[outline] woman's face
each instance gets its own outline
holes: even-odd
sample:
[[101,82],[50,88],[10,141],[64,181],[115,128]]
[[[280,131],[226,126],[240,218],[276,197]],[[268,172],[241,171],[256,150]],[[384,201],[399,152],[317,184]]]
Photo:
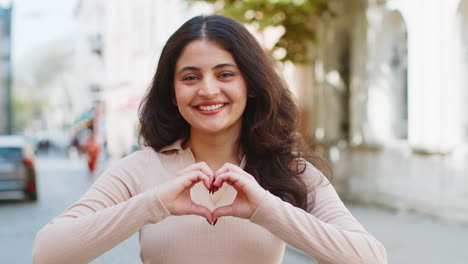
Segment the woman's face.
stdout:
[[242,115],[245,109],[247,100],[247,92],[246,83],[231,54],[215,42],[207,40],[196,40],[189,43],[183,50],[176,64],[174,76],[175,98],[179,111],[185,120],[190,124],[192,132],[200,132],[210,134],[216,134],[228,132],[241,133]]

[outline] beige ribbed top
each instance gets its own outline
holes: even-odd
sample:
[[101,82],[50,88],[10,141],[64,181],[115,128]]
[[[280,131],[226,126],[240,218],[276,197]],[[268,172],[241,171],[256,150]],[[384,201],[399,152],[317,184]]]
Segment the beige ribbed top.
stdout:
[[[175,172],[195,162],[191,149],[181,149],[180,140],[156,153],[150,148],[145,148],[126,157],[104,172],[82,198],[45,226],[38,232],[33,251],[33,263],[39,264],[88,263],[128,238],[136,232],[140,232],[141,256],[143,263],[176,264],[185,263],[262,264],[281,263],[284,253],[286,243],[308,254],[320,263],[358,264],[367,263],[372,264],[387,263],[387,256],[383,245],[365,230],[346,208],[327,179],[314,167],[309,163],[303,176],[310,187],[315,187],[316,201],[314,206],[310,205],[307,212],[292,205],[267,192],[258,208],[249,220],[232,217],[221,217],[215,226],[211,226],[203,217],[195,215],[172,216],[160,201],[155,190],[158,185],[175,177]],[[211,209],[232,203],[236,195],[236,189],[226,184],[212,196],[201,183],[197,183],[191,190],[192,200]],[[240,167],[245,165],[245,158]]]

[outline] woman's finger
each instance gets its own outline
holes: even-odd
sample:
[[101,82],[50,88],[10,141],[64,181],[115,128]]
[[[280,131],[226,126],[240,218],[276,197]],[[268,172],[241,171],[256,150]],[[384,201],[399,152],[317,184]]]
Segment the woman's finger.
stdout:
[[191,165],[183,169],[176,174],[177,176],[178,177],[198,171],[208,176],[209,180],[208,181],[208,185],[205,183],[206,188],[209,190],[211,189],[211,183],[213,182],[214,178],[214,174],[209,166],[204,162],[200,162]]
[[226,182],[237,189],[243,188],[248,182],[248,180],[237,173],[232,171],[227,171],[227,172],[217,175],[213,184],[216,188],[218,188],[222,187],[223,183]]
[[223,166],[216,171],[215,175],[220,175],[218,174],[224,173],[230,171],[239,172],[237,173],[244,172],[244,170],[243,169],[233,164],[229,163],[225,163]]
[[219,217],[226,216],[235,216],[234,211],[233,204],[229,205],[228,205],[216,208],[212,213],[212,223],[214,223]]
[[199,162],[188,166],[185,168],[177,172],[177,175],[182,175],[188,172],[196,170],[200,170],[201,171],[205,174],[210,177],[213,177],[214,174],[210,167],[204,162]]
[[225,163],[220,169],[216,171],[215,175],[215,179],[220,176],[220,175],[228,172],[232,172],[236,174],[240,177],[257,182],[257,180],[251,175],[238,166],[235,165],[230,163]]
[[187,210],[186,214],[190,214],[197,215],[204,217],[211,223],[213,223],[213,221],[212,212],[206,207],[192,202],[192,203],[188,209]]
[[181,177],[183,182],[184,188],[187,188],[194,183],[199,183],[197,182],[203,181],[204,184],[207,189],[209,189],[211,188],[211,184],[210,179],[207,175],[201,172],[202,171],[194,170],[196,171],[191,171],[186,173],[186,174]]
[[257,208],[264,195],[266,190],[262,188],[254,178],[250,177],[248,173],[244,172],[243,173],[239,173],[232,171],[228,171],[217,176],[215,181],[212,185],[216,188],[220,188],[224,182],[225,182],[232,186],[239,193],[245,194],[246,199],[251,203]]

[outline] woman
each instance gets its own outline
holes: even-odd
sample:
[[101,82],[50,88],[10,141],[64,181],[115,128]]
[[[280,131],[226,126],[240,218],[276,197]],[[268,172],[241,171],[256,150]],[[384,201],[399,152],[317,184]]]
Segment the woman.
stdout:
[[305,160],[299,148],[299,137],[297,133],[298,111],[287,88],[252,35],[239,23],[221,16],[198,16],[189,20],[172,35],[163,49],[155,76],[140,110],[141,136],[147,148],[128,156],[106,171],[80,200],[38,232],[33,253],[34,263],[87,263],[123,241],[136,232],[140,231],[141,257],[144,263],[281,263],[286,243],[303,251],[321,263],[387,263],[385,248],[358,223],[343,205],[329,181],[315,166]]

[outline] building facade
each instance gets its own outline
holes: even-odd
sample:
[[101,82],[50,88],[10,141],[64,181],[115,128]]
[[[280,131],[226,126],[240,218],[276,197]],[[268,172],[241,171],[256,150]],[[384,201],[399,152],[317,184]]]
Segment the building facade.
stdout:
[[11,85],[12,81],[11,50],[11,7],[0,7],[0,114],[0,134],[8,134],[12,132],[12,95]]
[[315,80],[312,93],[310,111],[314,118],[310,120],[309,135],[326,148],[335,168],[335,185],[342,195],[349,199],[378,204],[404,210],[414,210],[445,218],[468,221],[468,191],[467,156],[468,136],[466,106],[468,95],[467,71],[468,47],[467,36],[468,0],[413,0],[409,1],[391,0],[387,1],[369,0],[365,1],[338,1],[333,4],[339,16],[321,21],[314,72]]

